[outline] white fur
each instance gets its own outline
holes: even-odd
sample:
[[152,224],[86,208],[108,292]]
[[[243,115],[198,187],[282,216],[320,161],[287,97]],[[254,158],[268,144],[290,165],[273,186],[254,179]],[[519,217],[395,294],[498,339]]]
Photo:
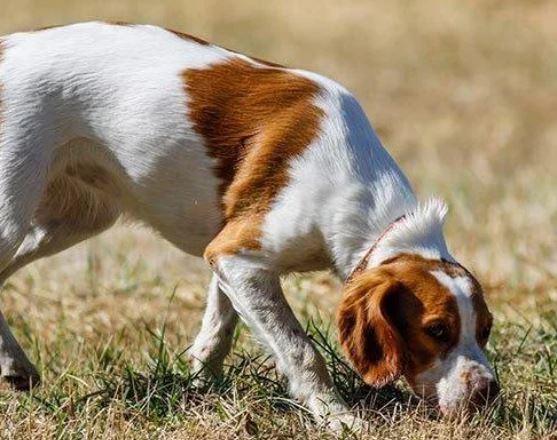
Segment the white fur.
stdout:
[[[186,69],[201,68],[235,57],[248,58],[211,45],[201,45],[154,26],[118,26],[102,23],[85,23],[32,33],[21,33],[2,38],[3,58],[0,62],[1,107],[0,150],[0,284],[17,269],[42,256],[54,254],[111,226],[121,214],[148,224],[183,251],[199,256],[218,232],[222,221],[214,164],[188,118],[188,100],[181,75]],[[371,265],[402,252],[415,252],[430,258],[450,258],[441,231],[446,208],[435,200],[419,206],[407,179],[379,141],[357,101],[348,91],[333,81],[305,71],[290,70],[317,83],[321,91],[315,102],[325,114],[318,136],[305,152],[291,161],[288,185],[282,190],[264,220],[261,251],[246,251],[218,259],[201,330],[191,351],[197,370],[205,366],[217,373],[229,348],[237,311],[276,355],[279,367],[288,376],[292,392],[321,417],[330,411],[337,414],[336,421],[355,422],[352,415],[339,415],[347,409],[337,395],[320,354],[311,343],[283,297],[278,275],[288,272],[331,268],[345,279],[372,244],[397,217],[407,215],[380,243]],[[71,188],[88,198],[93,212],[84,212],[82,220],[69,223],[51,213],[58,205],[72,202],[65,193],[52,202],[44,199],[44,189],[56,179],[70,163],[99,166],[110,178],[109,188],[87,188],[76,182]],[[30,371],[25,358],[0,315],[0,361],[3,376],[12,371]]]
[[[187,117],[187,98],[184,94],[181,73],[190,68],[204,67],[230,57],[229,53],[219,48],[207,48],[180,38],[169,32],[153,26],[115,26],[99,23],[85,23],[28,34],[14,34],[3,39],[5,50],[0,69],[3,111],[2,136],[0,143],[0,160],[3,165],[25,155],[35,163],[26,176],[21,169],[13,180],[31,180],[36,188],[43,188],[49,166],[56,171],[59,167],[52,161],[83,160],[92,161],[110,170],[119,185],[122,196],[118,202],[128,214],[153,226],[169,240],[188,252],[199,256],[219,227],[221,219],[218,209],[217,180],[211,172],[212,160],[206,156],[201,140],[192,129]],[[6,212],[0,211],[0,230],[13,237],[18,235]],[[5,200],[9,197],[7,186],[14,186],[0,176],[0,199]],[[32,202],[38,194],[17,195],[17,199]],[[33,212],[29,210],[13,215],[28,218]],[[61,147],[66,147],[68,154],[59,154]],[[22,192],[26,185],[16,185]]]
[[200,331],[190,351],[194,371],[198,372],[200,377],[196,378],[200,384],[207,378],[209,379],[220,374],[223,362],[230,350],[232,343],[237,319],[237,315],[234,310],[228,298],[223,292],[216,275],[211,280],[208,290],[206,308]]
[[368,268],[375,267],[385,261],[402,253],[415,254],[420,255],[425,258],[434,260],[443,259],[454,262],[447,248],[443,233],[443,226],[447,212],[445,203],[437,199],[431,199],[425,203],[418,205],[413,211],[395,223],[385,236],[381,237],[369,259]]

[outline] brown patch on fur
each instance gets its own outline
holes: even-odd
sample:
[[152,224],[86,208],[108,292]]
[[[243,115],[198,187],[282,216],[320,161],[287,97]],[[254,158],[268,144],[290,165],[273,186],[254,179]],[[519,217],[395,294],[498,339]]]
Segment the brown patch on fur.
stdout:
[[[493,322],[493,317],[487,306],[481,286],[474,276],[468,272],[473,284],[472,293],[472,303],[477,318],[476,327],[476,338],[480,346],[484,348],[487,343]],[[485,329],[487,330],[487,334],[483,335]]]
[[396,379],[402,372],[406,363],[404,345],[400,333],[396,327],[390,312],[389,304],[395,300],[403,286],[383,273],[376,271],[369,271],[357,275],[346,291],[337,315],[340,341],[351,362],[366,383],[378,387]]
[[192,35],[178,31],[171,29],[166,28],[166,30],[174,34],[180,38],[185,40],[192,41],[201,45],[207,46],[212,44],[208,42],[207,41]]
[[476,338],[480,346],[484,347],[487,342],[487,338],[482,338],[482,333],[485,328],[491,329],[493,321],[493,317],[489,310],[485,301],[483,289],[478,281],[470,271],[458,263],[454,263],[445,261],[429,261],[433,268],[430,270],[441,270],[443,271],[453,278],[461,276],[467,277],[472,284],[471,293],[472,304],[477,318],[476,327]]
[[[358,274],[347,286],[338,314],[338,321],[341,344],[357,370],[368,384],[381,385],[403,374],[412,385],[415,376],[428,368],[436,358],[445,356],[458,342],[461,325],[456,299],[430,272],[436,270],[443,270],[453,276],[468,274],[461,266],[447,262],[430,260],[414,255],[401,255],[375,268]],[[449,338],[446,342],[440,343],[432,339],[424,330],[425,325],[435,321],[443,322],[451,331]]]
[[[278,63],[272,62],[256,57],[252,56],[248,56],[250,59],[260,64],[264,65],[268,67],[281,68],[286,68],[285,66]],[[231,49],[226,49],[229,50]]]
[[221,196],[225,227],[218,238],[207,249],[206,255],[211,259],[211,255],[236,253],[240,248],[259,249],[260,225],[273,200],[288,181],[288,166],[292,158],[302,153],[317,135],[322,111],[312,103],[319,89],[317,84],[305,78],[285,70],[254,65],[241,59],[232,59],[205,69],[189,69],[184,74],[186,92],[189,98],[190,117],[196,130],[204,139],[210,156],[216,160],[215,173],[221,181],[219,189]]
[[286,69],[287,67],[278,63],[268,61],[260,58],[245,54],[229,48],[223,48],[226,50],[235,54],[236,54],[248,57],[251,60],[255,62],[263,65],[269,67],[277,68]]
[[113,25],[116,26],[133,26],[134,24],[127,22],[119,20],[110,20],[108,21],[103,21],[107,24]]
[[241,249],[249,249],[256,250],[260,248],[260,226],[263,220],[262,214],[255,214],[253,217],[244,219],[235,219],[228,222],[213,241],[209,245],[206,249],[204,257],[210,266],[214,266],[217,256],[230,255],[236,254]]
[[36,28],[28,32],[39,32],[54,29],[66,26],[67,25],[61,24],[63,25],[52,25]]
[[[193,35],[174,30],[173,29],[165,28],[170,32],[185,40],[193,41],[201,45],[213,45],[209,42]],[[283,66],[277,63],[272,62],[255,57],[243,54],[232,49],[226,48],[227,47],[218,46],[230,52],[241,55],[246,56],[252,60],[258,63],[268,67],[283,68]]]

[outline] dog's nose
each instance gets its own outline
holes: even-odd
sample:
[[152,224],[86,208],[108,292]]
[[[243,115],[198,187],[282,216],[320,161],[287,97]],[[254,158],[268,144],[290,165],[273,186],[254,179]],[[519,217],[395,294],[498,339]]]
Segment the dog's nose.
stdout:
[[493,402],[498,395],[500,391],[499,385],[496,380],[490,379],[486,379],[475,389],[471,397],[471,400],[474,405],[481,407],[488,405]]

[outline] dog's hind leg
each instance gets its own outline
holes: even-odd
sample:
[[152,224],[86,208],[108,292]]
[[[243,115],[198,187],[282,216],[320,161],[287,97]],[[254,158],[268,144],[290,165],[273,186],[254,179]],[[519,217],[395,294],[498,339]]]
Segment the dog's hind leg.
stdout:
[[28,230],[34,210],[38,204],[45,185],[47,169],[47,164],[42,163],[41,158],[23,154],[19,157],[17,152],[7,151],[0,142],[0,272],[9,264],[23,240]]
[[[114,224],[119,215],[119,211],[111,198],[87,186],[76,179],[62,177],[50,181],[43,193],[42,198],[33,215],[30,223],[26,227],[27,233],[12,259],[0,273],[0,287],[8,277],[21,268],[40,258],[57,253],[105,230]],[[0,375],[20,389],[39,382],[39,375],[11,333],[5,320],[0,313]]]
[[222,290],[217,278],[214,274],[208,289],[207,303],[201,327],[193,345],[189,351],[189,355],[192,360],[193,371],[198,375],[199,382],[218,376],[221,372],[224,360],[231,348],[233,340],[234,331],[237,321],[237,314],[228,298]]
[[[21,244],[28,230],[33,213],[37,206],[44,189],[48,170],[48,153],[46,149],[28,142],[15,142],[20,138],[24,140],[32,137],[23,133],[19,138],[10,133],[6,124],[3,128],[3,139],[0,139],[0,271],[4,270],[9,265]],[[38,382],[38,373],[30,362],[10,331],[5,319],[0,312],[0,375],[19,388],[27,388],[30,384]],[[6,139],[10,140],[9,144]]]
[[0,286],[9,277],[20,269],[38,259],[55,254],[71,247],[106,230],[114,224],[120,215],[120,211],[112,198],[106,194],[88,186],[78,179],[62,176],[50,181],[40,203],[34,214],[30,228],[12,260],[0,273]]

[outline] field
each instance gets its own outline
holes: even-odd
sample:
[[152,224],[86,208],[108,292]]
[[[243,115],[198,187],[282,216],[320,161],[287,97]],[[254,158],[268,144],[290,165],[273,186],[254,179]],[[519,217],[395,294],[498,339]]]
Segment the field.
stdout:
[[[451,206],[446,230],[451,251],[482,280],[497,324],[488,349],[504,390],[501,405],[466,422],[443,420],[417,402],[402,383],[377,391],[366,389],[339,358],[333,319],[341,284],[326,272],[285,279],[288,299],[327,356],[343,394],[364,410],[374,429],[361,438],[400,439],[557,439],[557,25],[557,2],[549,0],[478,0],[474,2],[421,0],[365,1],[284,0],[280,2],[193,0],[132,1],[0,0],[0,34],[50,25],[98,18],[159,24],[178,29],[254,56],[323,73],[343,83],[357,95],[383,141],[424,198],[433,193],[443,196]],[[55,257],[35,263],[14,276],[2,291],[1,309],[29,355],[41,371],[43,384],[29,394],[18,393],[4,385],[0,391],[0,437],[5,438],[175,438],[192,439],[265,438],[302,439],[334,438],[314,424],[306,412],[287,397],[286,388],[270,360],[245,328],[241,328],[223,380],[205,392],[192,387],[184,351],[193,340],[201,317],[209,274],[203,262],[180,253],[142,227],[120,227]]]

